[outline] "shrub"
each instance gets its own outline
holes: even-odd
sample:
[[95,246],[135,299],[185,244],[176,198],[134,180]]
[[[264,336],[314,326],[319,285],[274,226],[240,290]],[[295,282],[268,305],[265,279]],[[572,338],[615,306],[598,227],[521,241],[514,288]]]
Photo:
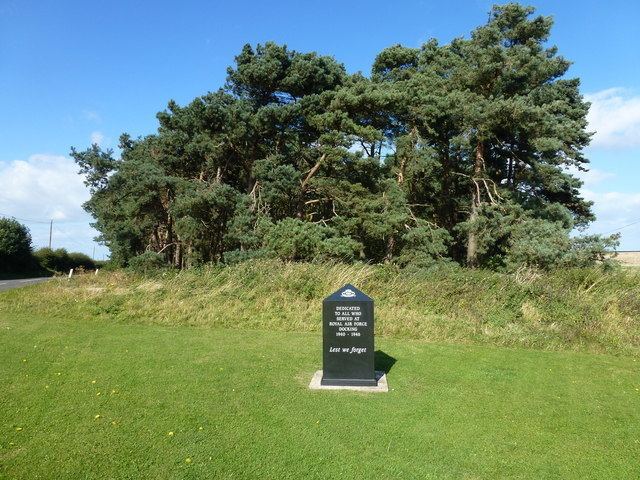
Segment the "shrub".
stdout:
[[83,253],[77,252],[70,252],[68,255],[70,266],[70,268],[83,268],[86,270],[95,270],[96,266],[95,262],[87,255]]
[[75,269],[80,268],[87,270],[92,270],[96,268],[96,263],[86,254],[78,252],[68,252],[63,247],[55,250],[45,247],[36,251],[34,255],[40,266],[44,269],[54,272],[66,272],[71,268]]
[[65,272],[72,268],[73,268],[71,262],[68,251],[64,248],[61,248],[54,250],[54,253],[56,265],[56,270],[59,271]]
[[510,247],[507,251],[506,258],[507,266],[511,271],[523,266],[535,267],[548,270],[561,264],[563,259],[570,249],[571,245],[567,232],[559,222],[551,222],[539,219],[526,219],[512,229],[509,243]]
[[600,235],[592,235],[570,238],[565,228],[558,222],[550,222],[538,219],[530,219],[523,222],[513,229],[511,236],[510,247],[506,256],[508,268],[513,271],[520,267],[534,267],[546,270],[551,270],[555,268],[591,267],[597,264],[602,264],[606,267],[611,267],[617,263],[611,257],[611,252],[615,250],[619,243],[619,235],[604,237]]
[[616,250],[619,245],[620,234],[615,234],[607,237],[599,235],[587,235],[571,239],[571,247],[563,259],[564,266],[579,267],[585,267],[593,265],[595,263],[601,263],[607,268],[618,264],[612,257],[611,252]]
[[354,261],[363,247],[361,243],[348,237],[331,237],[322,241],[320,245],[319,257],[323,260],[335,260],[350,263]]
[[410,230],[402,236],[404,244],[400,255],[397,260],[397,264],[402,267],[407,267],[418,268],[429,267],[438,262],[446,259],[448,247],[452,240],[448,232],[444,229],[429,225],[425,225]]
[[45,247],[38,250],[34,252],[34,256],[42,268],[52,271],[62,271],[58,269],[57,257],[53,250]]
[[264,239],[265,247],[279,258],[290,261],[295,260],[313,260],[320,250],[322,241],[332,232],[324,232],[325,227],[311,223],[292,218],[286,218],[273,225],[266,234]]
[[357,254],[363,248],[360,243],[348,237],[338,237],[334,229],[316,224],[302,221],[298,219],[286,218],[271,226],[266,233],[264,239],[265,249],[277,258],[288,261],[309,261],[320,259],[342,260],[347,262],[353,261]]
[[500,205],[486,205],[481,207],[478,218],[473,222],[463,222],[459,228],[461,233],[466,235],[471,231],[475,231],[478,239],[478,256],[481,267],[499,270],[516,271],[522,268],[534,268],[544,270],[551,270],[555,268],[578,267],[590,267],[602,262],[607,266],[614,264],[610,254],[618,245],[618,236],[606,237],[595,235],[571,238],[570,233],[573,228],[572,222],[565,218],[563,209],[546,209],[542,218],[534,217],[532,212],[524,209],[520,206],[508,202]]
[[134,257],[129,260],[129,269],[137,273],[148,274],[157,271],[166,267],[166,264],[162,255],[149,251]]

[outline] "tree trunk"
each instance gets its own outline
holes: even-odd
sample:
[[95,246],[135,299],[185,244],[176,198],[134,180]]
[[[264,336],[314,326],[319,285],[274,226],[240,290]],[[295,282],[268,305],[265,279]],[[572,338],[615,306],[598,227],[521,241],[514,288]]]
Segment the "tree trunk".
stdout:
[[517,187],[517,183],[516,178],[518,170],[518,165],[519,165],[518,161],[514,159],[512,165],[511,178],[511,182],[510,186],[512,191],[515,191]]
[[158,225],[156,224],[153,229],[152,239],[152,243],[155,247],[155,251],[159,251],[162,247],[161,246],[161,241],[159,235],[158,229]]
[[454,206],[452,202],[453,198],[452,165],[449,147],[449,140],[444,140],[441,145],[442,186],[441,195],[441,200],[439,210],[439,216],[440,224],[448,230],[452,229],[455,223],[454,218]]
[[318,171],[326,158],[326,154],[322,154],[313,167],[309,171],[304,179],[301,183],[297,209],[297,218],[302,219],[304,216],[305,198],[307,190],[308,185],[310,181]]
[[385,262],[389,263],[393,259],[394,249],[395,251],[396,238],[394,233],[393,233],[388,237],[387,241],[386,250]]
[[[478,141],[476,146],[474,167],[473,172],[471,186],[471,208],[469,218],[469,222],[473,223],[478,218],[478,212],[481,200],[477,181],[483,176],[485,159],[485,146],[482,141]],[[477,267],[478,263],[477,253],[478,247],[478,241],[477,232],[471,227],[468,237],[467,246],[467,265],[473,268]]]
[[[409,134],[411,139],[410,146],[410,152],[404,152],[400,155],[397,175],[396,179],[398,187],[402,188],[405,181],[405,176],[407,164],[407,160],[409,156],[414,154],[418,139],[418,132],[416,127],[414,126]],[[392,232],[387,240],[385,262],[390,262],[393,258],[396,242],[396,233]]]
[[[167,230],[166,241],[165,245],[170,245],[174,243],[177,236],[178,235],[174,235],[173,228],[173,219],[171,214],[167,213]],[[172,261],[174,267],[181,267],[180,263],[176,262],[176,257],[180,255],[176,253],[177,246],[170,246],[168,252],[168,254],[173,256],[173,263]]]
[[175,247],[173,261],[173,265],[178,268],[182,268],[183,267],[182,262],[182,246],[179,242]]

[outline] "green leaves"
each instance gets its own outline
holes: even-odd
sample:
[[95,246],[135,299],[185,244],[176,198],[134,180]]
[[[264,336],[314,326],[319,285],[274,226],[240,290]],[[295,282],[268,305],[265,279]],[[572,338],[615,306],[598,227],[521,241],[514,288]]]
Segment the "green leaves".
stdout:
[[351,238],[336,236],[336,231],[330,228],[292,218],[287,218],[271,226],[264,237],[264,248],[274,256],[287,261],[310,261],[319,259],[326,260],[352,261],[363,246]]
[[307,95],[315,94],[334,89],[343,82],[346,76],[345,69],[331,57],[317,55],[315,52],[302,54],[271,42],[257,46],[255,50],[249,45],[245,45],[241,53],[236,58],[236,68],[228,67],[227,87],[239,97],[249,99],[257,105],[262,106],[272,103],[289,103]]
[[[146,251],[156,252],[169,264],[180,268],[205,262],[236,261],[270,255],[291,260],[323,258],[393,262],[405,266],[427,265],[445,259],[498,268],[524,264],[547,268],[570,257],[575,245],[569,237],[571,229],[593,220],[591,205],[580,196],[580,182],[568,168],[585,169],[588,162],[582,151],[591,138],[586,130],[588,105],[580,95],[578,79],[563,79],[570,63],[547,44],[553,23],[549,17],[534,16],[534,9],[513,3],[494,7],[487,23],[443,46],[431,39],[418,49],[396,45],[383,50],[374,61],[370,78],[358,73],[351,75],[332,57],[296,51],[272,42],[254,46],[245,45],[229,69],[225,87],[197,98],[183,107],[170,100],[165,111],[158,113],[158,133],[138,140],[122,135],[120,159],[94,145],[83,152],[71,150],[93,193],[86,207],[96,218],[96,227],[116,260],[124,263]],[[574,254],[577,264],[597,254]],[[588,240],[582,251],[597,251]]]
[[31,238],[28,228],[13,219],[5,218],[0,218],[0,273],[13,273],[25,271],[32,267],[32,256]]
[[101,150],[97,144],[94,144],[83,152],[78,152],[75,148],[71,148],[71,155],[80,167],[80,174],[85,175],[85,185],[89,187],[92,193],[107,186],[108,180],[108,175],[117,168],[117,162],[113,157],[113,151],[109,150],[105,152]]
[[188,246],[184,254],[187,265],[197,265],[205,262],[222,261],[224,253],[224,239],[227,229],[227,225],[234,216],[234,211],[238,201],[238,192],[231,187],[221,183],[208,184],[204,183],[185,189],[178,194],[170,209],[172,216],[177,219],[175,223],[175,231],[183,243]]

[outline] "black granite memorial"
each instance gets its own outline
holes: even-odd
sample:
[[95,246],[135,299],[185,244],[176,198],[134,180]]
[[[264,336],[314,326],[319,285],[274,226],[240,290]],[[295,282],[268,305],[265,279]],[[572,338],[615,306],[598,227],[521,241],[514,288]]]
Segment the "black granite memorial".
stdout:
[[377,382],[374,367],[374,303],[372,299],[352,285],[348,284],[323,300],[323,373],[320,385],[331,386],[376,386]]

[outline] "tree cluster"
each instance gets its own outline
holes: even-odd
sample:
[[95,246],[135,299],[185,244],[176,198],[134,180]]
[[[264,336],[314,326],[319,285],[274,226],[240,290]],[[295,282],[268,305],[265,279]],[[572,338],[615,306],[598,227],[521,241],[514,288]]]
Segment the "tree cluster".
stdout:
[[47,247],[43,247],[34,252],[34,256],[40,266],[47,271],[52,272],[67,272],[71,269],[94,270],[98,268],[98,264],[89,256],[80,252],[68,252],[65,248],[52,249]]
[[0,274],[10,274],[26,272],[32,270],[35,264],[32,255],[32,241],[30,233],[28,229],[17,221],[9,218],[0,218]]
[[63,248],[56,249],[46,248],[41,248],[33,252],[32,239],[28,228],[16,220],[9,218],[0,218],[0,275],[44,275],[65,272],[72,268],[90,270],[97,268],[97,263],[85,254],[77,252],[69,252]]
[[120,138],[120,157],[93,145],[85,151],[71,150],[93,195],[84,207],[94,216],[101,240],[110,248],[114,262],[126,264],[139,255],[153,253],[165,263],[182,268],[206,262],[230,262],[258,256],[275,256],[289,260],[328,259],[396,262],[400,265],[425,265],[441,260],[498,268],[532,265],[543,267],[588,263],[601,258],[605,249],[615,245],[615,238],[585,237],[571,238],[570,232],[594,220],[591,205],[580,196],[581,181],[571,172],[585,170],[588,163],[582,152],[589,142],[586,117],[589,106],[579,92],[579,80],[564,78],[570,63],[547,44],[553,20],[535,15],[532,8],[511,4],[494,7],[487,23],[474,30],[468,38],[458,38],[443,46],[433,39],[417,49],[395,45],[378,53],[369,76],[351,74],[332,57],[294,51],[274,43],[244,47],[229,69],[225,86],[181,106],[172,101],[158,116],[158,133],[135,139],[124,133]]

